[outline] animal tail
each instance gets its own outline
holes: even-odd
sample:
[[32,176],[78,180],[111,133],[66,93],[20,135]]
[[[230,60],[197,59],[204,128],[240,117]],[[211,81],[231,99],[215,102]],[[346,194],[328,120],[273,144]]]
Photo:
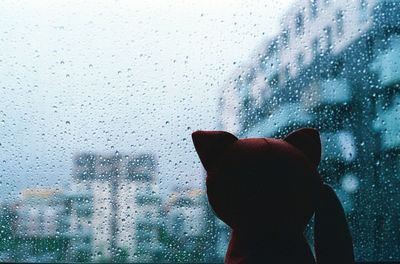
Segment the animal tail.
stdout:
[[346,220],[343,208],[333,189],[329,186],[324,184],[322,187],[319,203],[318,203],[315,215],[314,238],[316,259],[318,264],[354,264],[354,254],[351,234]]

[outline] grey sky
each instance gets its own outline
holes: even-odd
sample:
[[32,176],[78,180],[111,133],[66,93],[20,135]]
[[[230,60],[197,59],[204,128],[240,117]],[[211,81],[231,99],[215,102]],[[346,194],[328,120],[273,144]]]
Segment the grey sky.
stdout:
[[3,198],[16,195],[23,188],[30,186],[66,186],[71,178],[72,156],[79,151],[91,151],[103,153],[111,153],[117,150],[124,153],[151,152],[158,156],[159,164],[158,182],[164,195],[172,186],[201,186],[201,167],[193,150],[189,134],[195,129],[216,129],[217,100],[219,92],[231,72],[242,62],[248,59],[253,50],[266,38],[278,30],[280,18],[291,1],[130,1],[62,1],[32,0],[28,1],[2,1],[0,8],[0,87],[2,102],[0,109],[0,160],[2,164],[0,174],[0,191]]

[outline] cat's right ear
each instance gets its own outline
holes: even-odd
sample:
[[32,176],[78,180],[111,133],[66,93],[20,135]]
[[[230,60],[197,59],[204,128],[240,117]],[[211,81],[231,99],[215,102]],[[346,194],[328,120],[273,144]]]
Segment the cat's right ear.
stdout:
[[192,134],[192,138],[195,148],[204,167],[207,172],[215,168],[218,159],[222,153],[227,147],[239,139],[231,134],[227,132],[223,131],[197,131]]

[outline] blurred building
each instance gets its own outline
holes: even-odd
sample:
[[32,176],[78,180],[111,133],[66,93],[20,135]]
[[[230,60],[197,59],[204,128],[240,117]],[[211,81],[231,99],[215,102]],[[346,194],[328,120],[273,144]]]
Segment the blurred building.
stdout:
[[0,262],[13,262],[14,249],[13,247],[15,243],[14,241],[15,239],[14,224],[17,217],[13,208],[12,204],[3,201],[0,205]]
[[111,155],[105,155],[86,153],[81,153],[74,159],[74,175],[71,187],[72,191],[71,198],[71,223],[72,259],[79,261],[87,261],[91,260],[98,261],[152,261],[151,257],[159,251],[158,232],[160,198],[156,196],[155,174],[157,165],[154,156],[147,154],[132,156],[122,155],[118,153]]
[[214,225],[215,217],[211,212],[203,189],[186,189],[178,188],[171,193],[165,205],[165,217],[164,221],[168,239],[163,240],[167,247],[164,249],[166,257],[165,261],[172,262],[214,262],[217,260],[215,254],[215,246],[217,243],[215,239]]
[[136,218],[135,232],[135,239],[137,242],[135,261],[146,262],[152,262],[159,261],[163,258],[160,238],[159,234],[162,222],[161,214],[161,210],[162,204],[161,198],[151,193],[146,192],[135,197],[136,204],[140,209]]
[[16,216],[17,214],[16,229],[16,233],[22,237],[46,237],[55,236],[62,233],[63,235],[67,230],[67,226],[65,225],[66,205],[66,201],[64,193],[60,190],[56,188],[42,188],[38,189],[26,189],[22,191],[20,199],[15,206]]
[[400,258],[400,212],[398,204],[400,197],[399,187],[400,181],[400,118],[400,6],[398,1],[361,0],[357,1],[332,1],[313,0],[297,2],[284,17],[279,34],[264,43],[256,52],[252,61],[237,70],[221,93],[220,108],[220,128],[237,134],[242,137],[281,137],[294,129],[302,127],[314,127],[320,129],[323,147],[323,158],[320,165],[320,171],[325,181],[334,187],[343,203],[349,219],[354,241],[357,260],[387,260]]
[[201,235],[204,231],[206,226],[204,220],[206,216],[206,211],[205,207],[204,198],[205,194],[203,190],[199,189],[188,189],[186,190],[177,190],[173,192],[170,196],[166,206],[168,227],[169,231],[181,237],[188,236],[197,236]]
[[170,195],[164,206],[164,215],[163,219],[169,236],[169,240],[163,242],[173,245],[171,248],[164,248],[167,257],[162,260],[170,262],[191,262],[222,263],[224,260],[231,232],[229,227],[216,217],[209,204],[205,189],[194,189],[176,188]]
[[64,192],[57,188],[30,188],[22,191],[20,199],[8,207],[8,214],[7,219],[4,219],[11,228],[11,233],[8,246],[10,250],[10,258],[17,262],[22,260],[34,262],[49,261],[62,261],[66,259],[66,252],[69,242],[67,234],[69,229],[68,222],[69,218],[68,213],[68,201]]

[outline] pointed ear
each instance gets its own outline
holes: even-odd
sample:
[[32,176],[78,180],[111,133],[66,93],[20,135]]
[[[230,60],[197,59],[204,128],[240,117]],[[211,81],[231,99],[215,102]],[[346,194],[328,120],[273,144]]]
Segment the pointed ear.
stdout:
[[206,171],[212,170],[214,167],[217,159],[223,151],[225,149],[239,139],[231,134],[227,132],[223,131],[197,131],[192,134],[192,138],[195,148]]
[[284,140],[298,149],[306,155],[315,166],[319,166],[318,165],[321,159],[321,144],[319,132],[315,129],[309,128],[302,128],[291,133],[284,138]]

